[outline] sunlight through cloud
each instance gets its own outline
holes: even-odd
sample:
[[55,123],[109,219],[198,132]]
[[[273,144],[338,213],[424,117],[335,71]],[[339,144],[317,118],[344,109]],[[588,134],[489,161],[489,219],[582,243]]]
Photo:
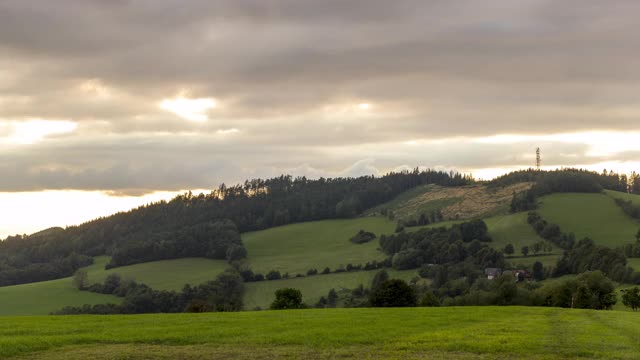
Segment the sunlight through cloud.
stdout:
[[201,98],[191,99],[183,97],[178,97],[171,99],[164,99],[159,105],[161,109],[171,112],[185,119],[196,122],[204,122],[208,120],[207,111],[217,107],[217,101],[212,98]]
[[5,136],[0,135],[0,143],[11,144],[33,144],[41,141],[48,136],[64,134],[73,132],[77,127],[76,122],[65,120],[51,120],[33,119],[25,121],[0,121],[0,134],[6,134]]

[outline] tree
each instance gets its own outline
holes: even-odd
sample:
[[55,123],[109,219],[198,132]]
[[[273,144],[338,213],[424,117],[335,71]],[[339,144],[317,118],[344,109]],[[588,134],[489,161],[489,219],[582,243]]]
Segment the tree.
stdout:
[[87,288],[88,284],[88,274],[86,270],[84,269],[80,269],[75,272],[75,273],[72,280],[73,286],[79,290],[84,290]]
[[526,257],[528,255],[529,251],[529,247],[527,246],[523,246],[521,250],[521,253]]
[[327,305],[330,307],[336,307],[338,299],[338,296],[335,290],[336,289],[331,288],[329,292],[327,298]]
[[636,286],[637,287],[622,290],[622,301],[625,306],[630,307],[633,311],[637,311],[638,308],[640,308],[640,289]]
[[122,281],[120,275],[116,273],[112,273],[107,276],[104,281],[103,286],[103,292],[107,294],[112,294],[121,285]]
[[382,283],[378,289],[370,293],[369,299],[371,306],[378,307],[407,307],[416,306],[417,302],[417,298],[414,289],[409,286],[405,281],[394,279]]
[[282,277],[279,271],[275,270],[272,270],[266,274],[265,278],[268,280],[278,280],[282,278]]
[[302,302],[302,295],[299,289],[292,288],[284,288],[278,289],[275,293],[275,299],[270,307],[272,310],[293,309],[299,309],[305,307]]
[[545,244],[542,242],[535,242],[533,246],[533,252],[534,254],[538,254],[542,249],[542,246]]
[[247,256],[247,252],[244,246],[235,244],[228,246],[226,253],[226,260],[229,262],[246,258]]
[[511,244],[507,244],[509,245],[506,245],[503,251],[506,255],[512,255],[514,252],[514,246]]
[[543,265],[541,262],[537,261],[533,264],[533,278],[536,280],[540,281],[544,279],[544,270]]
[[366,230],[359,230],[359,232],[350,239],[351,242],[357,244],[362,244],[373,240],[377,237],[374,233],[365,231]]
[[587,271],[579,275],[575,278],[568,279],[562,282],[555,283],[544,288],[545,305],[552,306],[570,308],[580,308],[602,310],[608,310],[618,301],[615,292],[615,287],[612,281],[605,277],[601,271]]
[[424,307],[439,307],[440,303],[438,299],[433,293],[433,292],[429,291],[423,296],[421,300],[420,305]]
[[577,280],[580,284],[575,295],[575,307],[582,308],[588,308],[600,310],[604,309],[605,310],[611,309],[617,302],[617,297],[615,293],[615,285],[600,271],[589,271],[578,275]]
[[190,302],[187,305],[184,311],[184,312],[189,313],[200,313],[211,312],[215,311],[215,307],[211,304],[206,301],[197,299],[195,299]]
[[640,229],[639,229],[635,236],[636,242],[640,242]]
[[376,290],[385,282],[389,280],[389,276],[386,270],[385,271],[384,269],[379,271],[375,274],[371,284],[371,291],[375,291]]

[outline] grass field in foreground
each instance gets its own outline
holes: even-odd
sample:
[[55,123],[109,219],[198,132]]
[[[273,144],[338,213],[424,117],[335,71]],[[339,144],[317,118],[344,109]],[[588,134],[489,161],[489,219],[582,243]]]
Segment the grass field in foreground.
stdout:
[[546,220],[559,225],[563,232],[573,232],[578,240],[588,236],[598,244],[615,248],[635,241],[634,236],[640,227],[640,222],[636,221],[629,217],[615,204],[613,199],[605,194],[565,193],[546,196],[541,198],[542,203],[539,212]]
[[353,244],[348,240],[361,229],[375,233],[378,237],[382,234],[391,234],[395,229],[395,224],[384,217],[363,217],[346,220],[327,220],[294,224],[253,232],[242,234],[242,239],[248,253],[248,259],[254,272],[266,273],[271,270],[278,270],[283,273],[287,272],[291,275],[298,273],[305,274],[310,268],[316,268],[320,271],[327,266],[333,270],[341,265],[345,266],[349,263],[354,265],[361,264],[374,260],[381,260],[386,257],[381,251],[377,250],[379,243],[377,239],[365,244]]
[[578,358],[636,359],[640,350],[640,313],[631,313],[550,308],[504,307],[452,307],[446,308],[358,309],[331,309],[198,314],[46,317],[8,317],[0,320],[0,359],[21,355],[21,359],[187,359],[215,359],[226,358],[261,359],[284,358],[290,359],[351,358],[386,359],[556,359]]
[[13,315],[45,315],[69,305],[74,306],[80,306],[86,304],[115,303],[119,303],[123,300],[114,296],[98,294],[78,290],[72,286],[71,278],[63,278],[63,279],[27,284],[4,287],[0,287],[0,316]]
[[[360,271],[344,273],[330,274],[271,281],[253,282],[245,284],[246,288],[244,299],[244,305],[245,309],[251,310],[259,307],[263,309],[267,309],[275,297],[274,293],[278,289],[287,287],[299,289],[303,296],[303,302],[311,306],[318,302],[321,296],[327,296],[328,292],[333,288],[337,291],[344,289],[356,289],[361,283],[365,288],[369,288],[372,280],[378,270],[371,271]],[[391,278],[401,279],[408,281],[417,276],[417,272],[413,270],[401,271],[386,269]]]
[[104,267],[109,260],[107,256],[103,256],[94,258],[94,264],[86,268],[87,269],[90,283],[102,282],[107,275],[113,273],[118,273],[123,278],[137,281],[145,284],[157,290],[180,290],[186,284],[196,285],[207,281],[214,280],[218,274],[222,272],[229,266],[227,262],[223,260],[215,260],[203,258],[185,258],[150,262],[126,266],[105,270]]

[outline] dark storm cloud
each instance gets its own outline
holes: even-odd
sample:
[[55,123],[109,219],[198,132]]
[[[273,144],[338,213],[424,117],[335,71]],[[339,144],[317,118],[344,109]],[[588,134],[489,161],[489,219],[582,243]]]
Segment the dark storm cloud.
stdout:
[[[640,42],[639,1],[383,1],[267,1],[263,0],[195,1],[164,1],[5,0],[0,4],[0,122],[45,119],[71,120],[80,124],[75,132],[62,139],[9,149],[0,158],[0,191],[31,190],[46,188],[113,189],[171,189],[198,187],[287,171],[323,175],[386,171],[401,165],[476,168],[527,164],[530,159],[521,157],[533,144],[492,145],[451,141],[425,148],[426,154],[417,155],[399,145],[406,141],[508,134],[538,134],[599,129],[623,130],[636,129],[640,96]],[[214,97],[221,106],[208,111],[209,121],[195,124],[158,108],[159,102],[185,91],[189,97]],[[556,144],[550,158],[556,164],[590,163],[587,146]],[[372,104],[367,116],[351,109],[359,103]],[[155,170],[155,178],[145,176]]]

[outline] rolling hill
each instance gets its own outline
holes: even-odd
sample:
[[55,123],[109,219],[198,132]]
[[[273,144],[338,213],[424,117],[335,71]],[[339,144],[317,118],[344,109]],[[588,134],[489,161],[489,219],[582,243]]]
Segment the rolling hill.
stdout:
[[563,232],[574,232],[578,240],[588,236],[598,244],[614,248],[635,241],[634,236],[640,227],[640,223],[629,217],[615,204],[613,199],[605,194],[577,193],[561,193],[542,197],[539,212],[546,220],[559,225]]
[[[252,233],[243,233],[243,240],[250,253],[249,262],[253,270],[264,274],[272,269],[293,275],[297,273],[304,274],[311,268],[316,268],[320,271],[328,265],[332,271],[348,264],[362,264],[374,260],[382,260],[386,257],[378,248],[378,240],[358,245],[350,242],[349,238],[362,229],[380,234],[392,232],[396,225],[383,217],[366,217],[347,220],[331,220],[288,225]],[[157,261],[114,268],[105,271],[104,267],[109,261],[109,257],[95,257],[94,264],[86,268],[90,283],[102,282],[108,274],[117,273],[126,279],[136,280],[159,290],[180,290],[187,283],[194,285],[212,280],[229,265],[225,261],[200,258],[187,258]],[[76,290],[71,284],[71,277],[52,281],[5,287],[0,287],[0,315],[20,314],[41,315],[57,310],[67,305],[76,305],[106,303],[120,303],[120,298]],[[305,298],[314,303],[332,288],[349,287],[355,288],[361,283],[368,285],[375,272],[359,272],[323,275],[306,278],[247,283],[247,293],[245,299],[245,308],[268,307],[277,289],[294,285],[302,290]],[[403,279],[411,278],[416,272],[398,272]]]
[[[254,272],[265,274],[272,270],[289,273],[290,279],[250,283],[246,283],[245,309],[268,307],[277,288],[294,287],[300,289],[306,302],[313,304],[332,288],[354,288],[361,284],[368,286],[375,271],[365,271],[295,278],[296,274],[306,274],[307,270],[314,268],[321,272],[326,266],[333,270],[351,264],[356,265],[387,257],[379,249],[378,239],[357,246],[348,240],[360,230],[372,231],[377,235],[394,233],[396,223],[387,218],[373,215],[382,208],[378,207],[365,212],[368,216],[342,220],[324,220],[287,225],[254,232],[242,233],[242,240],[248,252],[248,263]],[[482,208],[479,213],[500,213],[484,219],[493,238],[492,247],[500,251],[508,244],[513,244],[517,254],[506,259],[514,266],[529,266],[537,260],[550,267],[557,262],[561,252],[555,245],[552,255],[520,257],[520,247],[543,241],[526,222],[526,213],[506,214],[508,194],[530,187],[530,183],[523,183],[493,191],[481,185],[451,188],[429,185],[407,191],[383,206],[405,216],[430,209],[439,209],[446,213],[460,204],[476,204],[492,191],[502,194],[498,200]],[[558,223],[564,231],[574,231],[578,237],[589,236],[598,243],[613,247],[622,245],[631,241],[640,224],[626,216],[613,202],[612,197],[624,197],[636,201],[640,196],[608,191],[604,194],[555,194],[541,198],[540,213],[549,221]],[[119,273],[123,278],[136,280],[159,290],[179,290],[187,283],[194,285],[213,279],[229,265],[225,261],[195,258],[156,261],[104,270],[109,257],[95,257],[95,263],[87,268],[90,282],[101,282],[109,273]],[[0,315],[17,314],[45,314],[67,305],[74,305],[119,302],[119,298],[77,291],[72,287],[70,278],[16,286],[0,287]],[[415,271],[392,272],[396,276],[407,280],[415,275]],[[462,220],[453,220],[427,226],[448,226]],[[640,262],[630,258],[628,264],[640,270]],[[411,227],[406,231],[416,231],[422,227]]]

